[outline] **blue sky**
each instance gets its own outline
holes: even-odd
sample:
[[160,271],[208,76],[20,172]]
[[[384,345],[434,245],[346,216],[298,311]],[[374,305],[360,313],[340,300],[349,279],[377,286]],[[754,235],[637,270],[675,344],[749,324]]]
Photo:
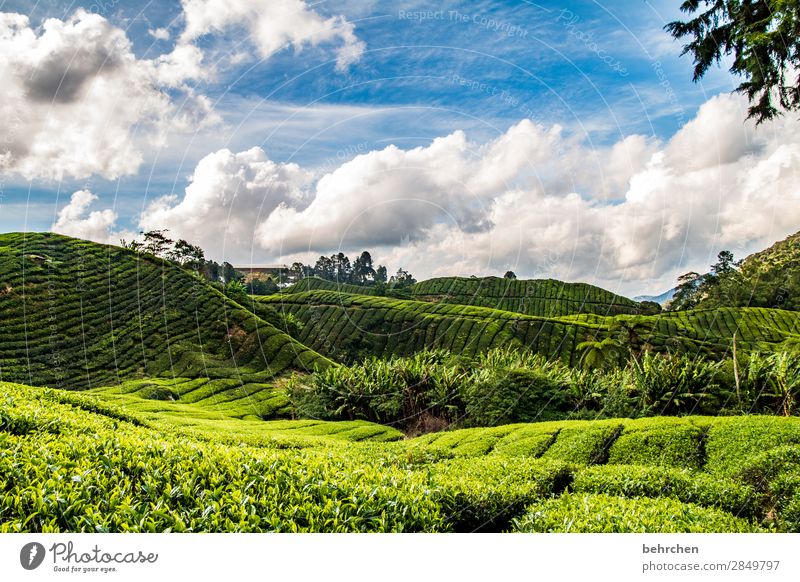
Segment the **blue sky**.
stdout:
[[[219,119],[215,125],[193,131],[168,131],[158,145],[139,146],[142,158],[136,169],[110,179],[98,172],[77,176],[67,173],[55,179],[12,171],[4,173],[0,230],[48,230],[75,190],[90,190],[96,197],[91,208],[110,208],[116,213],[115,230],[139,230],[142,210],[164,195],[182,196],[200,159],[225,147],[237,153],[259,146],[275,164],[294,163],[317,175],[330,172],[354,157],[394,145],[403,150],[430,146],[433,140],[462,130],[475,147],[495,141],[526,118],[545,129],[558,125],[589,152],[609,148],[633,135],[664,145],[715,95],[729,93],[736,83],[724,70],[713,69],[701,83],[691,83],[691,59],[680,56],[681,47],[662,30],[665,23],[678,17],[677,1],[563,2],[494,1],[424,2],[351,1],[306,3],[306,7],[324,19],[341,16],[364,46],[359,58],[345,69],[337,68],[336,41],[294,44],[263,57],[244,23],[227,26],[190,39],[204,54],[203,66],[215,72],[209,79],[185,77],[178,87],[160,87],[179,109],[189,95],[205,95]],[[73,2],[0,0],[0,12],[26,14],[34,32],[47,18],[70,19],[78,8],[100,15],[129,38],[135,58],[144,62],[170,53],[180,41],[186,20],[181,2],[99,0]],[[704,264],[715,249],[698,245],[648,277],[614,274],[620,290],[663,284],[680,269]],[[232,257],[267,262],[286,257],[273,249],[253,247]],[[407,256],[400,248],[386,249],[387,260],[400,260]],[[778,231],[754,235],[742,248],[772,236]],[[130,138],[136,142],[144,130],[134,124]],[[611,205],[626,198],[623,191],[606,201]],[[577,190],[582,197],[590,200],[598,194]],[[591,273],[575,271],[573,275],[591,279]],[[427,274],[437,274],[431,267],[419,266]],[[151,32],[166,29],[159,40]],[[325,250],[311,245],[308,252]]]

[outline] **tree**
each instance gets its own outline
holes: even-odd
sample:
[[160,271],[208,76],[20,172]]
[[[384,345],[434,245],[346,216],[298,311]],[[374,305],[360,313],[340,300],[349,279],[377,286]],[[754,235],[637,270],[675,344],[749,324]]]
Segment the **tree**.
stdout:
[[386,283],[388,279],[387,270],[386,266],[379,265],[375,272],[375,279],[376,283]]
[[693,271],[682,275],[678,279],[678,285],[669,306],[670,310],[684,310],[693,308],[699,303],[700,299],[698,292],[702,277],[699,273]]
[[237,279],[232,279],[234,280],[227,281],[225,287],[225,295],[241,305],[247,305],[249,298],[246,287]]
[[308,267],[301,262],[293,262],[289,270],[291,278],[296,281],[305,277]]
[[354,283],[362,284],[369,281],[373,281],[375,277],[375,270],[373,267],[373,260],[369,252],[363,251],[359,257],[354,261],[352,272],[352,278]]
[[730,72],[745,79],[735,90],[747,95],[750,105],[747,115],[759,124],[782,114],[778,108],[788,111],[800,109],[800,76],[796,73],[800,67],[800,4],[795,0],[685,0],[679,9],[692,17],[688,20],[671,22],[664,27],[676,39],[688,38],[689,42],[684,45],[682,54],[691,54],[694,61],[693,81],[699,81],[714,63],[719,64],[723,56],[733,56]]
[[167,252],[171,247],[174,241],[166,236],[167,230],[153,230],[146,232],[139,232],[144,238],[144,251],[155,256],[161,257],[165,257]]
[[141,241],[133,240],[129,243],[124,239],[120,239],[120,245],[122,248],[130,250],[136,253],[142,252],[144,245]]
[[352,269],[349,257],[340,252],[331,256],[331,262],[333,266],[333,280],[342,283],[349,282],[351,278]]
[[334,267],[330,258],[321,255],[316,262],[313,270],[313,274],[323,279],[330,280],[334,280]]
[[231,264],[227,262],[224,262],[221,269],[221,276],[225,284],[227,285],[235,281],[239,281],[243,278],[241,274],[237,272]]
[[221,268],[219,264],[214,261],[206,261],[202,267],[201,271],[204,276],[210,281],[219,281],[221,272]]
[[517,279],[517,277],[515,273],[514,272],[509,270],[504,275],[504,279]]
[[254,278],[247,285],[249,293],[253,295],[269,295],[277,293],[279,290],[278,286],[270,276],[265,278]]
[[735,271],[736,263],[734,260],[734,255],[730,251],[724,250],[718,254],[718,261],[711,268],[711,272],[717,277],[723,277]]
[[648,319],[636,316],[632,317],[626,317],[622,316],[614,319],[609,328],[609,333],[616,334],[619,344],[626,348],[632,357],[634,362],[638,362],[639,355],[644,345],[642,338],[643,335],[651,333],[653,325]]
[[167,258],[176,262],[182,265],[193,266],[197,266],[202,265],[205,261],[204,251],[200,247],[189,243],[183,239],[179,239],[175,244],[172,250],[167,253]]
[[399,268],[396,274],[391,277],[389,281],[390,285],[394,287],[404,287],[412,285],[416,283],[416,281],[410,273],[402,268]]

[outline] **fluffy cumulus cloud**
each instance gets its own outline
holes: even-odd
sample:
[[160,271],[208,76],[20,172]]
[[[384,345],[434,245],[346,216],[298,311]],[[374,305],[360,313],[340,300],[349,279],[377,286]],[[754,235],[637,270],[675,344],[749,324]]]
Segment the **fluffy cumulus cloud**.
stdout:
[[[175,132],[193,132],[220,121],[209,99],[196,90],[197,83],[215,80],[215,69],[196,41],[204,35],[222,33],[235,26],[246,27],[264,59],[288,44],[298,49],[323,43],[337,43],[337,66],[343,70],[360,57],[365,45],[356,37],[353,25],[341,17],[324,18],[300,0],[183,0],[185,29],[169,51],[151,58],[137,58],[126,32],[100,15],[79,9],[68,19],[49,18],[36,28],[25,15],[0,12],[0,83],[3,87],[0,114],[4,126],[0,132],[0,172],[32,179],[59,180],[66,178],[82,179],[96,174],[109,179],[136,173],[143,162],[145,148],[163,146]],[[164,28],[150,32],[154,38],[168,42],[171,33]]]
[[73,193],[68,204],[61,209],[58,213],[56,222],[52,225],[51,230],[57,233],[78,238],[90,240],[103,243],[118,244],[120,238],[133,238],[133,232],[115,232],[117,213],[110,209],[88,211],[94,202],[98,200],[98,196],[87,190],[81,190]]
[[136,59],[126,33],[101,16],[78,9],[68,20],[48,19],[38,28],[33,28],[27,16],[0,12],[0,83],[3,87],[3,98],[0,102],[0,116],[4,121],[3,142],[0,146],[0,172],[14,173],[29,179],[83,178],[95,174],[110,178],[136,172],[142,161],[142,154],[133,137],[136,132],[157,141],[167,131],[182,127],[186,129],[209,117],[209,102],[185,92],[186,107],[177,108],[167,89],[180,89],[187,80],[202,78],[202,55],[193,47],[186,47],[153,60]]
[[251,246],[259,223],[281,205],[302,207],[306,200],[311,174],[294,164],[278,164],[269,160],[262,149],[255,148],[238,154],[225,149],[208,155],[199,162],[182,199],[172,196],[165,196],[155,201],[147,207],[141,217],[142,229],[168,228],[174,234],[221,254],[227,254],[224,249],[230,249],[241,257]]
[[757,128],[743,122],[745,105],[739,97],[720,95],[703,104],[697,115],[666,143],[631,135],[615,143],[596,148],[557,127],[546,128],[523,120],[489,143],[475,144],[460,130],[424,146],[406,150],[393,146],[361,154],[333,169],[316,174],[295,165],[272,162],[259,147],[237,154],[224,149],[201,160],[183,197],[165,197],[147,206],[141,218],[144,228],[170,228],[174,234],[202,244],[210,253],[259,262],[303,258],[340,249],[350,252],[371,249],[382,262],[411,269],[418,276],[496,274],[510,268],[525,277],[552,277],[593,282],[623,292],[667,288],[681,271],[702,268],[724,247],[739,253],[754,249],[797,230],[800,219],[800,122],[789,116]]
[[337,69],[344,70],[360,58],[366,45],[356,37],[354,25],[341,16],[325,18],[311,8],[302,0],[182,0],[186,25],[181,37],[182,42],[190,42],[210,33],[219,33],[233,27],[242,27],[246,28],[261,57],[266,58],[288,46],[301,50],[305,45],[316,46],[325,43],[338,43],[337,56]]

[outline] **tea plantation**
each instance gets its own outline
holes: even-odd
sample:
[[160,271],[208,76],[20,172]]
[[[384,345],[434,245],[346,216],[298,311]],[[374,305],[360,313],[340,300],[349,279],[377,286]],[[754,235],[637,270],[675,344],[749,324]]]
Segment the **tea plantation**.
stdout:
[[51,234],[0,234],[0,318],[3,328],[0,337],[0,380],[75,389],[114,384],[129,379],[158,376],[236,379],[243,383],[267,381],[288,368],[305,369],[328,365],[325,359],[214,289],[193,273],[167,261],[122,249]]
[[635,326],[638,341],[659,350],[674,350],[718,356],[730,351],[734,332],[742,349],[772,349],[789,339],[800,339],[800,316],[798,312],[758,308],[733,308],[672,312],[648,316],[620,316],[607,317],[591,314],[581,314],[550,318],[536,317],[484,307],[405,300],[329,291],[312,291],[259,297],[257,301],[291,315],[301,323],[296,339],[330,358],[345,361],[369,356],[409,355],[424,349],[442,349],[469,356],[500,346],[517,346],[575,366],[582,355],[576,348],[582,342],[607,337],[626,324]]
[[[254,298],[222,291],[195,272],[154,256],[52,234],[0,234],[0,532],[763,532],[800,532],[800,417],[796,416],[800,378],[791,347],[800,339],[800,320],[796,312],[752,308],[701,310],[645,316],[638,304],[590,286],[541,281],[439,279],[411,286],[414,301],[375,295],[363,288],[306,280],[276,295]],[[736,394],[724,394],[728,412],[774,411],[782,416],[606,418],[664,413],[697,414],[692,398],[709,399],[692,357],[661,358],[661,351],[719,356],[730,350],[735,333],[740,351],[752,355]],[[563,393],[576,386],[582,420],[518,423],[535,417],[487,417],[484,386],[496,391],[501,413],[509,378],[517,378],[515,404],[534,381]],[[618,379],[633,378],[632,371],[566,368],[581,364],[581,342],[626,336],[642,379],[638,397]],[[411,354],[432,361],[428,367],[388,359],[346,368],[334,362]],[[671,380],[656,394],[647,372],[671,369],[687,388],[680,393]],[[335,382],[323,394],[307,388],[336,376],[344,387],[361,377],[376,384],[343,392]],[[639,413],[625,411],[619,403],[628,398],[645,399]],[[465,366],[472,372],[467,396],[456,388],[465,384]],[[420,423],[386,421],[407,416],[418,412]],[[425,386],[430,403],[419,399],[414,387]],[[384,378],[402,398],[383,393]],[[442,355],[418,353],[430,348],[442,349]],[[612,405],[586,406],[605,397]],[[424,427],[425,419],[445,425]],[[431,365],[442,373],[428,377]]]
[[[740,417],[555,422],[447,432],[404,441],[386,442],[399,436],[369,423],[251,422],[219,416],[188,426],[163,410],[174,403],[129,399],[123,406],[110,403],[106,397],[2,383],[0,395],[0,532],[246,531],[373,532],[508,531],[541,532],[725,532],[800,531],[800,418]],[[239,423],[241,431],[222,430]]]
[[605,315],[627,314],[632,315],[644,313],[643,307],[637,302],[585,283],[567,283],[551,279],[533,280],[506,279],[495,277],[477,278],[446,277],[427,280],[414,285],[411,289],[414,298],[427,301],[484,307],[542,317],[553,317],[582,313]]

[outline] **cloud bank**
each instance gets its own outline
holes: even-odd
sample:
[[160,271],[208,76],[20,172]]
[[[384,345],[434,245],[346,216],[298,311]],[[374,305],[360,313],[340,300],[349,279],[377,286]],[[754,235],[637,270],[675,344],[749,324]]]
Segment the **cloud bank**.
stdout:
[[758,128],[742,121],[746,104],[738,97],[723,94],[707,101],[692,120],[664,144],[635,134],[603,147],[593,147],[556,126],[544,127],[524,119],[489,143],[473,143],[459,130],[422,147],[403,149],[393,146],[362,154],[321,175],[297,165],[273,162],[260,147],[236,154],[225,149],[209,155],[198,164],[183,197],[164,197],[146,206],[140,221],[145,228],[169,228],[174,235],[198,242],[212,254],[263,262],[342,250],[353,252],[368,248],[389,265],[404,266],[419,276],[499,274],[510,267],[520,276],[584,280],[622,291],[668,287],[682,270],[701,268],[723,247],[738,251],[754,248],[796,231],[800,222],[800,125],[790,116]]

